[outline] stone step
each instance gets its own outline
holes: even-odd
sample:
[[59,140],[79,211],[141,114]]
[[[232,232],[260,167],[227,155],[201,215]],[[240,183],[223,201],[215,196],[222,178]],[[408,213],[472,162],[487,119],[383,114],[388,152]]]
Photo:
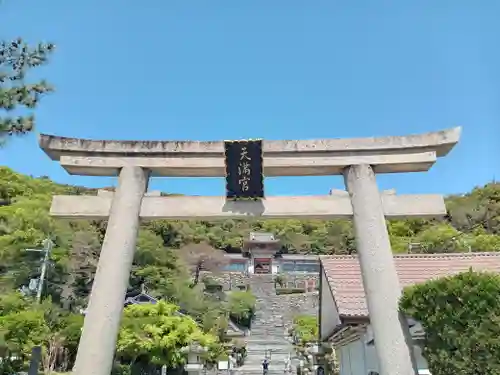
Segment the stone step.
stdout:
[[[292,353],[282,353],[284,354],[272,355],[271,356],[271,361],[270,361],[272,365],[281,365],[285,363],[285,361],[289,356],[289,354],[292,355]],[[256,357],[258,356],[251,356],[245,358],[245,365],[261,365],[264,358],[264,356]]]
[[250,336],[254,335],[255,336],[264,336],[262,337],[269,336],[267,337],[272,336],[283,337],[285,334],[285,328],[283,327],[277,327],[269,328],[271,327],[266,328],[262,327],[252,327],[251,331]]
[[247,343],[247,349],[250,348],[259,349],[259,350],[263,348],[273,349],[278,349],[287,348],[291,346],[291,343],[286,341],[270,343],[265,341],[260,341],[262,342],[255,342]]
[[284,359],[288,357],[289,355],[293,355],[292,348],[285,348],[282,350],[271,350],[271,352],[268,350],[258,350],[260,351],[252,350],[248,350],[246,360],[249,359],[255,360],[256,359],[262,361],[265,356],[270,354],[273,359],[276,358],[280,358]]
[[[244,375],[252,373],[257,373],[262,374],[262,368],[261,364],[249,365],[246,364],[236,370],[241,374]],[[268,374],[283,374],[284,372],[284,363],[278,364],[277,363],[273,369],[273,364],[271,363],[269,367]],[[293,370],[293,365],[292,368],[293,373],[295,373],[294,368]]]
[[259,351],[270,350],[274,352],[286,352],[290,351],[293,346],[293,345],[290,344],[292,343],[284,342],[279,345],[271,345],[267,344],[264,342],[260,343],[254,343],[247,345],[247,352],[255,351]]
[[290,352],[291,345],[287,344],[289,345],[284,344],[280,346],[282,347],[274,346],[267,346],[264,344],[261,345],[256,345],[248,346],[247,348],[247,352],[253,352],[251,353],[258,352],[262,352],[271,350],[273,352]]
[[[251,275],[249,281],[251,290],[257,298],[256,310],[249,336],[245,338],[247,345],[247,355],[244,366],[234,371],[238,375],[262,374],[262,361],[266,355],[270,354],[271,358],[270,367],[268,373],[270,375],[279,374],[283,375],[285,360],[291,355],[295,355],[292,344],[287,339],[287,322],[285,318],[289,313],[287,304],[283,302],[283,297],[276,295],[273,275]],[[295,374],[295,368],[293,368],[293,374]]]
[[258,338],[254,338],[251,340],[246,340],[247,346],[254,345],[260,346],[262,345],[266,345],[270,346],[275,347],[285,346],[290,344],[290,341],[285,339],[286,338],[266,337],[260,337]]
[[[255,368],[251,367],[253,368],[247,368],[243,369],[243,368],[236,369],[235,368],[234,375],[239,374],[237,375],[257,374],[263,375],[262,374],[262,368]],[[281,369],[276,369],[274,370],[268,370],[268,375],[283,375],[285,370]],[[295,374],[296,373],[293,369],[291,374]]]
[[285,342],[288,340],[285,338],[289,336],[282,333],[280,334],[277,333],[275,334],[267,334],[263,333],[265,334],[253,334],[246,337],[245,341],[250,342],[258,342],[262,341],[273,342]]
[[247,346],[250,347],[263,347],[261,346],[273,347],[277,348],[281,347],[285,347],[289,345],[290,345],[290,341],[284,340],[279,340],[268,338],[270,339],[255,340],[251,341],[247,341]]
[[280,347],[285,346],[290,344],[291,343],[287,340],[283,339],[279,339],[268,337],[270,338],[262,338],[250,340],[246,340],[247,346],[259,346],[266,345],[270,347]]
[[279,346],[275,345],[267,345],[264,343],[261,343],[257,344],[247,345],[247,351],[261,351],[265,350],[280,351],[288,351],[291,346],[291,344],[287,343],[283,343]]
[[251,332],[250,330],[250,335],[256,336],[269,337],[273,336],[276,337],[283,337],[285,334],[285,328],[283,327],[270,327],[266,328],[262,327],[252,327]]
[[290,352],[291,348],[291,346],[272,347],[263,345],[258,347],[254,346],[249,346],[247,349],[247,353],[258,353],[263,352],[270,351],[273,353],[286,353]]
[[249,361],[262,361],[264,357],[271,355],[272,359],[276,359],[285,360],[288,356],[294,354],[288,350],[278,351],[280,352],[272,351],[270,354],[269,351],[263,350],[261,351],[257,351],[247,352],[247,356],[245,360],[246,362]]
[[[237,369],[234,371],[234,375],[241,375],[254,374],[258,374],[262,375],[262,368],[257,369],[257,368],[244,369],[240,368],[241,369]],[[268,375],[283,375],[284,373],[283,369],[278,369],[280,370],[268,370]],[[290,374],[295,374],[296,372],[294,371]]]
[[[245,363],[255,362],[259,362],[260,363],[264,359],[266,352],[261,352],[263,353],[247,353],[247,357],[245,359]],[[271,353],[271,359],[274,361],[284,361],[288,356],[294,354],[287,351],[286,352],[278,353]],[[268,356],[269,358],[269,352],[268,354],[267,352]]]
[[[276,370],[278,369],[282,371],[284,370],[285,358],[284,358],[280,360],[271,359],[270,365],[269,368],[272,369]],[[239,368],[242,369],[260,369],[262,372],[262,358],[260,361],[256,362],[250,363],[246,361],[244,365]]]
[[253,331],[246,337],[254,339],[260,338],[265,340],[269,340],[269,339],[278,341],[283,339],[289,335],[285,335],[284,331],[282,329],[281,331],[275,332],[270,332],[262,331],[264,332]]
[[262,347],[264,346],[272,348],[277,348],[286,347],[290,345],[290,342],[286,340],[272,340],[270,339],[266,340],[265,339],[261,340],[247,341],[247,347]]

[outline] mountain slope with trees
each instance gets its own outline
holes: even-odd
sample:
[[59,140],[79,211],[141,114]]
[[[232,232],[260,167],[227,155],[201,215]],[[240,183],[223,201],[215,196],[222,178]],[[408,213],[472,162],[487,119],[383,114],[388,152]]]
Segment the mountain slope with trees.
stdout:
[[[57,220],[48,216],[52,194],[96,194],[96,189],[57,184],[45,177],[35,178],[19,174],[3,166],[0,173],[0,288],[14,289],[26,284],[38,271],[39,258],[23,249],[39,246],[49,235],[55,243],[49,275],[48,292],[54,300],[60,302],[67,307],[81,305],[88,295],[106,226],[106,222]],[[193,260],[186,260],[178,256],[181,248],[183,254],[189,253],[190,244],[205,242],[214,248],[233,252],[238,250],[250,231],[261,231],[272,232],[282,240],[285,250],[294,253],[331,254],[350,254],[356,251],[352,225],[349,221],[277,220],[256,221],[228,220],[218,222],[198,221],[159,221],[142,224],[139,234],[131,286],[136,287],[143,283],[157,294],[170,297],[175,301],[176,295],[188,293],[192,281],[188,275],[192,269]],[[389,229],[394,252],[407,252],[409,244],[420,244],[413,247],[411,251],[430,252],[484,251],[500,250],[500,183],[491,183],[461,196],[447,197],[448,216],[441,220],[426,220],[418,219],[389,221]],[[187,299],[186,303],[195,303],[195,299]]]

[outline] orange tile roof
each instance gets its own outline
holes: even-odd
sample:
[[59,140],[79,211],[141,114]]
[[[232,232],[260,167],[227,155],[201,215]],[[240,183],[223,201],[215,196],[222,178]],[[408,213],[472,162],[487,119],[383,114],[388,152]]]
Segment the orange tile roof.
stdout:
[[[402,288],[414,284],[424,282],[430,279],[447,276],[466,271],[470,268],[480,271],[500,272],[500,252],[485,253],[417,254],[394,255],[394,259]],[[367,317],[368,313],[359,264],[357,256],[321,256],[320,259],[338,308],[341,317]]]

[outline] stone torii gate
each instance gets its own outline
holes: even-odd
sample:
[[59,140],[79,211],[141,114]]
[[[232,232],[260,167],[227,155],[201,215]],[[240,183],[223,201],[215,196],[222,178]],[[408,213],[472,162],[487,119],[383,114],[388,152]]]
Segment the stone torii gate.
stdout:
[[70,219],[108,219],[108,224],[94,281],[74,369],[75,375],[110,375],[124,300],[131,270],[140,220],[167,219],[177,220],[196,219],[259,218],[264,219],[311,218],[320,219],[353,218],[358,252],[371,322],[374,333],[376,349],[382,375],[415,375],[416,371],[412,352],[406,343],[408,336],[406,321],[399,325],[398,302],[401,290],[392,255],[385,218],[426,217],[438,217],[446,214],[444,199],[439,195],[397,195],[393,192],[380,194],[374,175],[379,173],[426,172],[439,157],[445,156],[459,140],[461,129],[456,128],[438,132],[400,137],[287,141],[264,141],[264,176],[298,176],[343,175],[348,193],[298,197],[268,197],[260,201],[229,201],[224,197],[155,196],[146,193],[150,176],[225,177],[224,142],[168,141],[135,141],[89,140],[40,135],[40,146],[52,160],[58,161],[69,174],[99,176],[119,176],[116,192],[91,196],[54,196],[50,213],[56,217]]

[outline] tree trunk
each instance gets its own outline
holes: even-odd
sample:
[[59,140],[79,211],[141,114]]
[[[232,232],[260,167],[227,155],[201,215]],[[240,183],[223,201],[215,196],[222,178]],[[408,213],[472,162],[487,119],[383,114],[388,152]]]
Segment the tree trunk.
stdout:
[[201,264],[198,264],[196,267],[195,272],[193,284],[195,287],[199,282],[199,281],[201,270]]

